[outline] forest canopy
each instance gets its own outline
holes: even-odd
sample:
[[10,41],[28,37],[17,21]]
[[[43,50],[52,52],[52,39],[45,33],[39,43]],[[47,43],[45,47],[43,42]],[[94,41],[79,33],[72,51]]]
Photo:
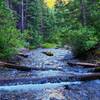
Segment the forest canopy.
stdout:
[[23,47],[33,49],[33,48],[42,47],[50,48],[55,47],[62,47],[65,45],[70,45],[73,49],[74,50],[76,55],[81,55],[86,52],[100,43],[100,17],[99,19],[100,14],[99,10],[100,8],[100,4],[99,0],[43,0],[0,0],[0,51],[0,58],[8,58],[12,55],[16,53],[17,49]]
[[[54,8],[57,2],[57,0],[44,0],[44,3],[46,3],[47,7],[52,8],[50,9]],[[63,2],[61,3],[67,4],[72,0],[60,0]]]

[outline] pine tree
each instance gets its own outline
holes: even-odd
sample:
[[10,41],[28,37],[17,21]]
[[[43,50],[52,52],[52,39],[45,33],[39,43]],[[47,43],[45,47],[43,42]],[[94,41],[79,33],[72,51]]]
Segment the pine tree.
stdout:
[[15,20],[16,20],[14,16],[13,11],[8,8],[7,5],[4,4],[6,4],[4,0],[0,0],[0,6],[1,4],[0,9],[0,58],[7,58],[12,55],[15,51],[16,47],[18,47],[19,44],[18,44],[20,40],[19,38],[19,34],[20,34],[18,30],[16,28],[16,24]]

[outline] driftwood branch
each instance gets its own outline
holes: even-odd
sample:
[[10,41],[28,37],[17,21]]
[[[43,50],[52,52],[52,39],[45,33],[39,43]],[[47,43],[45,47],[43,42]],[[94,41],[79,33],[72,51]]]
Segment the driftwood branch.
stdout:
[[30,66],[32,67],[18,65],[9,63],[3,62],[0,61],[0,67],[7,68],[18,69],[16,70],[25,71],[38,70],[44,70],[42,71],[47,70],[62,70],[62,68],[58,67],[60,68],[38,68],[34,67]]
[[87,81],[91,80],[100,79],[100,73],[90,73],[92,74],[87,73],[85,74],[81,74],[80,76],[80,74],[66,75],[51,76],[45,77],[30,78],[16,78],[12,79],[14,78],[10,79],[0,79],[0,85],[9,84],[15,84],[19,83],[28,84],[30,83],[35,84],[41,84],[49,82],[52,83],[64,82],[69,81],[70,78],[72,82],[73,81]]
[[90,63],[78,62],[70,62],[72,61],[68,62],[67,63],[72,66],[78,66],[76,65],[80,66],[93,68],[94,67],[99,67],[100,65],[99,63],[94,64]]

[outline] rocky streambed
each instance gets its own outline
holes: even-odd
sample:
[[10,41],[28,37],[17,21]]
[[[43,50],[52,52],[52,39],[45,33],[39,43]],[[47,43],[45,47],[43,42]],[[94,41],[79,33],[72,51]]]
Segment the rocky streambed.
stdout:
[[[77,66],[76,67],[72,67],[67,64],[67,61],[72,60],[76,60],[77,62],[77,59],[74,59],[73,52],[72,54],[71,50],[59,49],[46,49],[38,48],[27,53],[28,55],[27,59],[22,57],[19,62],[20,64],[20,65],[32,67],[41,68],[61,68],[62,70],[39,70],[38,71],[34,70],[28,72],[15,70],[13,69],[5,69],[1,68],[0,71],[0,79],[5,79],[28,78],[32,78],[49,77],[64,76],[64,74],[67,78],[66,81],[60,80],[62,78],[54,78],[51,82],[50,78],[44,80],[44,81],[40,79],[34,83],[30,81],[27,80],[27,82],[23,81],[21,82],[17,81],[13,83],[11,82],[5,83],[0,85],[0,100],[100,100],[100,80],[84,81],[86,82],[77,81],[74,79],[69,78],[70,75],[77,74],[81,74],[88,73],[90,69]],[[50,52],[54,55],[50,56],[49,56],[43,53],[44,52]]]

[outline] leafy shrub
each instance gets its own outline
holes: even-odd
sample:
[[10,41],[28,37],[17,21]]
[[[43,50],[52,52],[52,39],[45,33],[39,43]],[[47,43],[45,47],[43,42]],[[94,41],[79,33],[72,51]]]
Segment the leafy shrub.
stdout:
[[23,42],[20,38],[20,30],[19,32],[16,28],[16,25],[15,20],[16,20],[13,15],[13,12],[11,11],[6,7],[5,8],[4,1],[2,1],[4,0],[0,1],[1,4],[0,9],[0,58],[5,59],[9,58],[9,57],[15,53],[16,53],[17,50],[15,49],[21,47],[23,44]]
[[32,30],[27,30],[24,32],[24,36],[23,37],[27,43],[28,43],[30,44],[26,47],[33,49],[32,48],[38,47],[42,44],[43,40],[42,36],[36,31],[35,32]]
[[87,51],[96,45],[98,41],[98,37],[96,35],[96,31],[94,29],[90,28],[85,28],[81,27],[80,29],[76,30],[67,30],[66,33],[63,38],[63,42],[65,42],[69,44],[73,47],[74,50],[76,55],[84,55],[82,54],[86,53],[86,51]]

